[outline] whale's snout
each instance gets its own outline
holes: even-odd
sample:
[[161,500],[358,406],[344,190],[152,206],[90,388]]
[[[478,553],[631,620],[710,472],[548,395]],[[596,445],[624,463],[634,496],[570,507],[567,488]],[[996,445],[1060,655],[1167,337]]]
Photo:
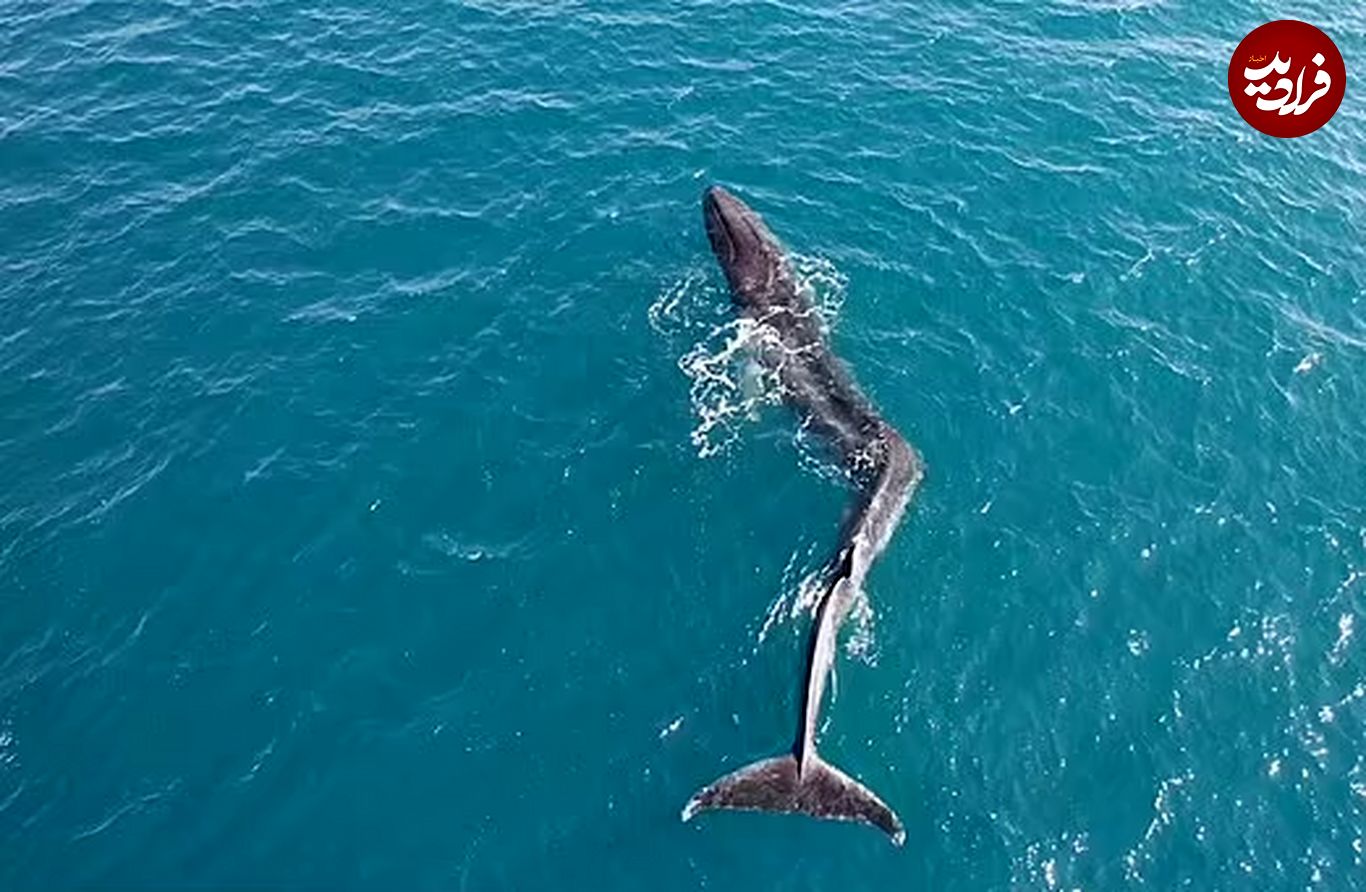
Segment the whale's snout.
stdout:
[[704,192],[703,197],[704,214],[709,218],[721,218],[728,214],[734,216],[744,207],[743,203],[723,187],[718,185],[709,186]]
[[756,272],[763,264],[772,262],[780,253],[773,237],[759,216],[741,200],[721,186],[710,186],[703,194],[703,211],[706,230],[714,252],[729,278]]
[[715,254],[724,266],[735,261],[739,255],[738,239],[745,205],[720,186],[712,186],[705,190],[703,197],[703,211],[706,232]]

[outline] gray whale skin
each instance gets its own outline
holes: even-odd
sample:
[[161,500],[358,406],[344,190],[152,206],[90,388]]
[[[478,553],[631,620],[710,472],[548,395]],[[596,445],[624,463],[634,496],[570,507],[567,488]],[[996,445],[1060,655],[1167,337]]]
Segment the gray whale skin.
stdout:
[[703,211],[707,234],[739,312],[768,327],[770,336],[759,349],[759,361],[778,375],[784,397],[805,423],[835,446],[857,485],[857,502],[842,532],[818,602],[809,647],[800,721],[791,753],[757,761],[719,779],[697,792],[681,811],[684,822],[708,808],[800,813],[827,819],[865,822],[882,830],[899,846],[906,834],[899,818],[874,792],[819,756],[815,738],[823,696],[836,652],[836,636],[874,559],[884,550],[925,470],[918,453],[877,411],[857,387],[844,364],[830,351],[818,318],[795,279],[787,254],[756,212],[725,189],[715,185],[704,192]]

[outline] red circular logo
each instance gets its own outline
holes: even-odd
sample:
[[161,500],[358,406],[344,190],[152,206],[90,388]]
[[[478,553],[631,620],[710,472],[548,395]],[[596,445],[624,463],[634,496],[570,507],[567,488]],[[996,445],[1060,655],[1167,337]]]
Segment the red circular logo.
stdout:
[[1322,127],[1338,109],[1345,95],[1346,75],[1343,58],[1332,40],[1318,28],[1297,20],[1278,20],[1259,26],[1245,37],[1234,52],[1228,71],[1229,92],[1234,106],[1248,124],[1265,134],[1283,138],[1302,137]]

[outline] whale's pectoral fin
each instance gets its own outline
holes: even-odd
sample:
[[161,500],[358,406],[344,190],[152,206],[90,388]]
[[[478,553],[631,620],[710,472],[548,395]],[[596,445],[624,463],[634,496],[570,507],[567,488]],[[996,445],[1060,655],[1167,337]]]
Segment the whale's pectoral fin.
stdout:
[[882,829],[898,847],[904,842],[905,832],[896,814],[872,791],[816,755],[810,754],[804,774],[800,772],[797,760],[791,755],[761,760],[723,777],[694,795],[681,814],[685,822],[698,812],[709,809],[728,809],[799,813],[826,819],[864,822]]

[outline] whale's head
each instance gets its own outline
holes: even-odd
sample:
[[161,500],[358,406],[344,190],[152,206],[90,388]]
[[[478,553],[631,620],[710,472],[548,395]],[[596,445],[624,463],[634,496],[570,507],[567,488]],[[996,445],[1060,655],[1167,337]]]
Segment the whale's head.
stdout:
[[785,254],[780,244],[757,213],[721,186],[713,186],[704,191],[703,210],[707,233],[714,252],[728,280],[735,300],[743,306],[760,308],[771,300],[771,293],[778,279],[785,271]]

